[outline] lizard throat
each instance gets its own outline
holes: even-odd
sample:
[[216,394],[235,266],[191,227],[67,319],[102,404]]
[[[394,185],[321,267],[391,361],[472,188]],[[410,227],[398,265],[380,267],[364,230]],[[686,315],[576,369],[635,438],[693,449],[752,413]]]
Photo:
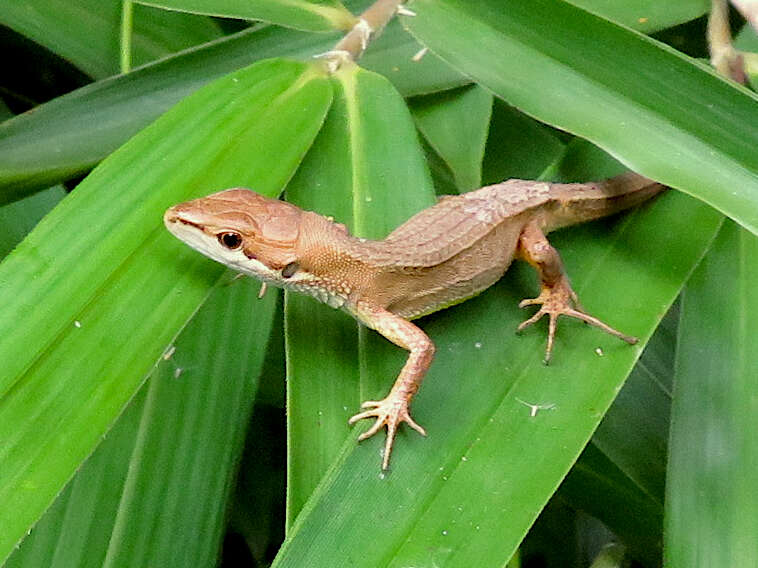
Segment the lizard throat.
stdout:
[[244,258],[231,263],[228,259],[224,263],[237,270],[254,277],[268,284],[288,290],[308,295],[333,308],[342,308],[348,300],[350,294],[350,290],[328,279],[321,278],[304,270],[300,270],[288,278],[283,277],[281,271],[271,269],[256,259]]

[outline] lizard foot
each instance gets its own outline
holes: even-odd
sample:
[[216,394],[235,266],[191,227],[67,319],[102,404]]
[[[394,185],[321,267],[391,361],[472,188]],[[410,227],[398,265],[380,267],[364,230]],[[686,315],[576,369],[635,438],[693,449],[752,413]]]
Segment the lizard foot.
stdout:
[[410,417],[408,399],[401,394],[390,393],[386,398],[380,401],[366,401],[360,407],[369,409],[352,416],[349,420],[349,424],[353,424],[358,421],[367,418],[376,418],[375,423],[365,432],[359,436],[358,440],[361,441],[376,434],[384,425],[388,426],[382,465],[382,470],[388,470],[390,456],[397,430],[401,423],[405,422],[422,435],[426,436],[426,431]]
[[551,358],[558,316],[564,315],[576,318],[597,327],[610,334],[630,344],[637,344],[638,338],[624,334],[585,312],[579,303],[577,296],[566,278],[562,278],[553,286],[547,286],[543,284],[541,292],[537,298],[526,299],[519,303],[519,307],[522,308],[533,305],[541,305],[540,309],[532,316],[520,324],[517,329],[519,332],[538,321],[545,315],[549,315],[549,327],[548,338],[544,363],[548,364]]

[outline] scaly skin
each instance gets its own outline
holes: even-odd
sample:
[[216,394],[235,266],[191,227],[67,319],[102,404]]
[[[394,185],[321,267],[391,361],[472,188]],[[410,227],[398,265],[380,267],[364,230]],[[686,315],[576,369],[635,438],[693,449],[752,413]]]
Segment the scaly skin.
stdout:
[[351,237],[344,225],[282,201],[267,198],[245,189],[231,189],[171,207],[164,216],[165,225],[174,235],[210,258],[269,283],[314,296],[333,307],[340,308],[410,353],[407,361],[385,400],[364,402],[363,411],[350,418],[350,424],[367,417],[377,420],[359,439],[367,438],[386,425],[387,436],[382,467],[387,470],[397,428],[404,421],[423,435],[425,431],[410,418],[410,403],[433,359],[434,343],[410,320],[471,298],[499,280],[515,257],[527,261],[539,272],[542,290],[537,298],[523,301],[519,306],[542,305],[538,312],[519,326],[520,330],[548,314],[550,321],[545,361],[551,356],[558,315],[577,317],[631,344],[637,341],[581,310],[557,252],[544,235],[554,229],[606,216],[633,206],[663,190],[661,185],[632,173],[600,182],[579,184],[554,184],[533,181],[511,180],[458,196],[448,196],[432,207],[421,211],[379,242]]

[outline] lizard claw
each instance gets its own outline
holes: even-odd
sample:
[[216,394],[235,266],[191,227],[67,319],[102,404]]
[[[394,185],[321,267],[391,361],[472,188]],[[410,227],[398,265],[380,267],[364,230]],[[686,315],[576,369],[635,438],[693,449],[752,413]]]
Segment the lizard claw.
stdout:
[[365,432],[358,437],[359,441],[365,440],[378,432],[382,427],[387,426],[387,431],[382,466],[382,470],[387,470],[394,441],[399,426],[403,421],[422,435],[426,436],[426,431],[411,418],[409,413],[408,402],[404,397],[391,395],[380,401],[366,401],[360,407],[369,409],[352,416],[349,420],[349,424],[353,424],[358,421],[367,418],[376,418],[375,423]]
[[526,299],[519,303],[520,308],[535,305],[541,306],[537,312],[518,326],[517,331],[519,332],[538,321],[545,315],[549,315],[549,331],[544,361],[547,365],[551,359],[558,316],[564,315],[578,319],[596,327],[630,344],[636,344],[639,340],[635,337],[626,335],[606,324],[597,318],[586,313],[579,304],[577,296],[567,279],[563,278],[556,285],[549,287],[544,284],[538,298]]

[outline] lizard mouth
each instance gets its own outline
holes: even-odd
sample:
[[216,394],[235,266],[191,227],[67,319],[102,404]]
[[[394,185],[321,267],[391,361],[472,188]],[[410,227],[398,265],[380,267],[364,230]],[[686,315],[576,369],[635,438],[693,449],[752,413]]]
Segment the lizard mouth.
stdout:
[[181,225],[189,226],[197,229],[203,232],[204,228],[201,224],[191,220],[181,215],[181,212],[178,212],[174,206],[165,212],[163,219],[167,228],[171,229],[172,226]]
[[179,217],[175,217],[172,222],[177,222],[183,224],[181,225],[190,226],[196,228],[199,230],[203,230],[203,226],[198,223]]

